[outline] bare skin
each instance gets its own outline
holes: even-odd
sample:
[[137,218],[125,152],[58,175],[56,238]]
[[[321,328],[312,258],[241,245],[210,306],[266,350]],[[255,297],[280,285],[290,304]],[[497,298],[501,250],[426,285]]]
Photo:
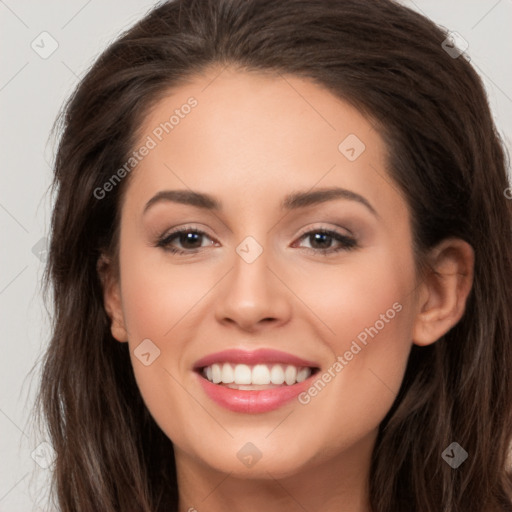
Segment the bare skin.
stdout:
[[[192,95],[199,103],[146,155],[133,172],[122,208],[120,246],[120,281],[107,272],[104,284],[106,309],[112,320],[112,335],[120,342],[128,342],[139,389],[153,417],[175,446],[181,511],[282,511],[367,512],[369,464],[379,425],[390,408],[401,384],[411,346],[433,344],[461,319],[473,277],[473,249],[462,240],[447,239],[430,253],[430,263],[439,273],[420,280],[414,262],[409,208],[385,169],[386,149],[380,136],[358,111],[312,82],[292,76],[272,76],[217,68],[172,91],[149,113],[140,132],[140,144]],[[294,400],[275,410],[257,414],[234,412],[219,406],[205,394],[192,367],[200,357],[229,348],[274,348],[318,363],[322,375],[341,355],[347,364],[307,404]],[[339,186],[363,197],[369,205],[345,196],[285,212],[279,207],[286,195]],[[223,206],[218,212],[162,199],[143,211],[148,201],[162,190],[192,190],[214,196]],[[175,255],[156,243],[174,228],[192,228],[205,232],[191,241],[177,236],[169,245],[187,252]],[[145,338],[161,351],[158,358],[146,367],[133,353]],[[250,264],[235,250],[250,235],[264,251]],[[241,462],[236,453],[250,441],[262,456],[251,468]],[[373,326],[378,332],[349,360],[344,356],[364,330]],[[314,238],[321,227],[357,241],[351,249],[333,237]],[[352,133],[366,146],[363,152],[351,138],[348,151],[338,146]]]

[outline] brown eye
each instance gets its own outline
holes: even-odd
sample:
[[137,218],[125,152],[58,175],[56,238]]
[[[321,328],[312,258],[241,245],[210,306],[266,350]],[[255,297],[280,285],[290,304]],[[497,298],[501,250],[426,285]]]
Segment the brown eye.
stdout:
[[[202,242],[204,237],[209,238],[203,231],[188,228],[186,229],[177,230],[159,239],[156,245],[172,253],[184,254],[196,252],[203,247]],[[176,247],[172,244],[178,242],[182,247]],[[211,243],[206,245],[211,245],[215,242],[211,241]]]
[[[299,240],[305,239],[309,241],[311,247],[306,247],[306,249],[316,252],[327,254],[335,253],[344,250],[350,250],[357,247],[357,241],[353,238],[342,234],[332,230],[319,229],[308,232],[302,235]],[[332,248],[332,244],[336,242],[338,243],[338,247]]]

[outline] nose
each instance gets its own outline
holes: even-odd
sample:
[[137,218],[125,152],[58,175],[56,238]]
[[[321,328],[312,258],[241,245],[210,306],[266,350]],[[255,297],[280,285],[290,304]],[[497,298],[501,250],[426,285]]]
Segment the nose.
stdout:
[[226,325],[236,325],[239,329],[250,332],[255,332],[270,326],[276,327],[286,324],[290,319],[292,306],[290,301],[292,294],[285,284],[286,280],[276,268],[271,268],[265,251],[254,261],[250,263],[235,254],[234,267],[222,281],[220,292],[217,297],[215,313],[217,321]]

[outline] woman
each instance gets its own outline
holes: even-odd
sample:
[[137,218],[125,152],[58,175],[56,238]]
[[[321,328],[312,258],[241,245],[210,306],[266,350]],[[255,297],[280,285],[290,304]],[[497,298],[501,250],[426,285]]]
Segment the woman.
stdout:
[[142,511],[313,510],[363,512],[512,511],[512,482],[506,457],[512,440],[512,348],[511,344],[512,276],[511,211],[503,152],[480,79],[447,34],[424,17],[392,1],[264,0],[177,1],[162,3],[112,44],[93,65],[66,106],[55,167],[56,196],[46,281],[53,289],[55,320],[41,385],[40,403],[57,455],[53,481],[60,510]]

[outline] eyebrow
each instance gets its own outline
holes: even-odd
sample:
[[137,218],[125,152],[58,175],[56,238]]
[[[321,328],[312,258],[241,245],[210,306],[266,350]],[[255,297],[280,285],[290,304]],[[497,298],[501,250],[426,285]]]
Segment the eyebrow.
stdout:
[[[280,206],[282,210],[294,210],[339,199],[354,201],[358,202],[363,205],[374,215],[378,217],[379,215],[367,199],[359,194],[347,189],[337,187],[301,192],[295,192],[285,197]],[[164,190],[159,192],[148,201],[144,207],[143,214],[147,212],[150,207],[157,203],[164,202],[171,202],[188,205],[208,210],[217,211],[222,211],[222,203],[212,196],[205,193],[201,193],[189,190]]]

